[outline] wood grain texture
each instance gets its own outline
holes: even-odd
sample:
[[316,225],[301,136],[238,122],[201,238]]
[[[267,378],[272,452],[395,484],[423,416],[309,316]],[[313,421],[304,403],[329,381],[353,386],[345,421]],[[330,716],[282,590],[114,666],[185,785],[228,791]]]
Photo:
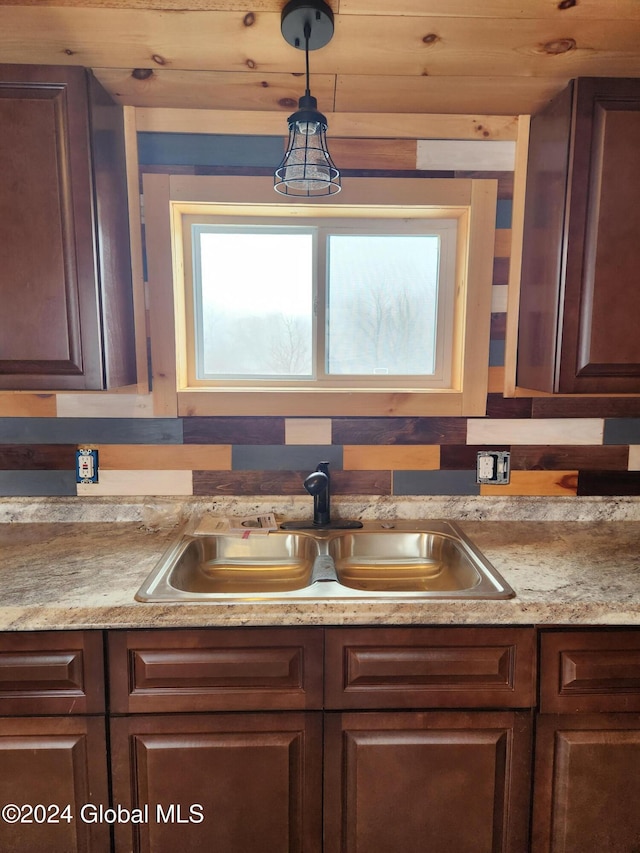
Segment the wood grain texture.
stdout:
[[327,418],[287,418],[285,421],[285,444],[318,445],[326,444],[331,445],[331,419]]
[[333,440],[334,444],[350,445],[421,444],[425,445],[442,444],[459,444],[465,442],[467,421],[462,418],[333,418]]
[[80,418],[84,417],[111,418],[153,417],[153,399],[150,395],[120,394],[82,393],[84,394],[57,394],[57,417]]
[[35,394],[16,392],[0,393],[0,417],[55,417],[57,412],[57,397],[53,394]]
[[[231,495],[298,495],[305,494],[301,484],[309,472],[273,471],[243,471],[224,473],[196,471],[193,474],[193,494],[203,496],[220,494]],[[332,493],[336,494],[371,495],[391,495],[391,473],[387,471],[332,471],[331,476]]]
[[177,470],[106,470],[99,472],[99,481],[94,484],[77,483],[77,495],[85,497],[110,496],[118,496],[173,495],[177,496],[193,494],[192,475],[191,470]]
[[543,396],[534,398],[532,404],[532,417],[537,418],[573,418],[592,417],[615,418],[640,418],[640,395],[612,396],[585,397],[581,396]]
[[402,470],[433,470],[440,468],[440,446],[430,445],[386,446],[366,445],[349,445],[343,447],[343,466],[345,470]]
[[578,492],[578,471],[564,470],[552,471],[511,471],[510,484],[502,485],[480,485],[480,494],[484,496],[530,495],[547,496],[575,496]]
[[0,470],[74,470],[76,445],[58,445],[36,444],[32,445],[0,445]]
[[512,470],[553,470],[590,469],[614,471],[625,471],[628,467],[628,448],[624,446],[530,446],[514,445],[511,454],[511,464]]
[[[374,138],[435,139],[516,139],[517,120],[513,115],[459,114],[426,114],[415,111],[408,114],[399,113],[389,114],[379,111],[366,113],[325,113],[331,129],[332,138]],[[282,136],[282,122],[285,111],[278,113],[266,111],[190,109],[169,107],[152,109],[136,108],[136,125],[140,132],[169,132]]]
[[489,393],[487,399],[487,417],[492,418],[515,419],[526,419],[532,417],[532,406],[530,398],[511,398],[503,397],[501,393]]
[[170,447],[157,445],[100,445],[99,450],[99,463],[101,469],[146,470],[231,470],[231,445],[179,445]]
[[495,442],[514,444],[560,444],[598,445],[603,443],[604,422],[597,418],[585,418],[577,419],[566,418],[542,420],[510,419],[501,420],[495,419],[472,419],[468,420],[467,441],[472,444],[488,444]]
[[239,444],[260,445],[281,444],[285,443],[285,423],[283,418],[237,417],[196,417],[183,419],[184,444]]

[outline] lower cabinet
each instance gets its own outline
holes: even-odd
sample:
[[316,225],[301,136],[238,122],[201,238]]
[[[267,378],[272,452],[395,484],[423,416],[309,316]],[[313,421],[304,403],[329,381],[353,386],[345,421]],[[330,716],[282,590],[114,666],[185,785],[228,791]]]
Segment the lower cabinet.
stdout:
[[100,820],[101,809],[109,805],[108,769],[104,695],[103,640],[101,632],[71,632],[19,633],[0,634],[0,852],[7,853],[106,853],[112,849],[110,825]]
[[471,853],[523,853],[528,846],[532,712],[535,695],[535,632],[531,629],[289,629],[110,632],[109,641],[113,799],[129,812],[140,811],[141,822],[114,826],[116,852],[156,853],[213,849],[218,853]]
[[530,712],[369,712],[327,715],[325,722],[325,853],[398,853],[404,851],[431,853],[524,853],[528,845],[530,780],[530,758],[532,721]]
[[285,712],[125,717],[111,720],[111,738],[114,802],[124,807],[136,820],[115,825],[116,849],[156,853],[199,853],[213,849],[218,853],[322,853],[321,809],[322,797],[322,714]]
[[105,700],[105,634],[95,631],[0,634],[0,852],[5,853],[201,853],[528,853],[639,853],[640,845],[640,630],[633,629],[431,628],[292,628],[107,631],[108,696]]
[[533,850],[537,853],[636,853],[640,850],[640,809],[636,806],[640,800],[640,714],[584,714],[573,716],[541,716],[537,729],[536,775],[533,828]]
[[640,632],[636,630],[593,630],[587,631],[542,631],[540,647],[540,711],[536,731],[532,853],[637,853],[640,849],[640,811],[637,807],[640,797]]
[[107,853],[111,850],[110,826],[100,820],[100,809],[109,803],[107,776],[107,752],[103,718],[68,717],[0,719],[0,803],[2,807],[0,822],[0,850],[6,853]]

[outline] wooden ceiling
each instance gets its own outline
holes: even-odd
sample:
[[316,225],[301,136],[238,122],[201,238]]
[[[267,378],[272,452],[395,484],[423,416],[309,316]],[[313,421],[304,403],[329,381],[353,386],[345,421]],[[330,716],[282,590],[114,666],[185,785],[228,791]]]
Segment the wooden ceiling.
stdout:
[[[310,54],[311,88],[321,110],[330,113],[416,113],[510,115],[533,113],[574,76],[640,76],[640,0],[329,0],[335,15],[335,34],[327,46]],[[287,0],[24,0],[20,2],[0,2],[0,63],[79,64],[90,68],[120,103],[137,106],[229,110],[290,112],[303,92],[304,53],[287,44],[280,33],[280,13]]]

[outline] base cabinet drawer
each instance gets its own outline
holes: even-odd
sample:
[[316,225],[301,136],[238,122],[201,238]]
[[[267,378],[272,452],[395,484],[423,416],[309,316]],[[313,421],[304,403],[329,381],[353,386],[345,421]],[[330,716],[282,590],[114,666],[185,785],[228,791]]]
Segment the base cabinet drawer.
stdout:
[[535,631],[531,628],[418,628],[326,629],[325,692],[326,707],[335,709],[398,708],[527,708],[535,705]]
[[52,714],[91,714],[104,713],[105,706],[103,634],[98,631],[46,631],[48,632],[0,633],[0,716]]
[[198,630],[157,630],[110,632],[109,645],[111,710],[117,714],[136,713],[244,710],[302,710],[322,707],[323,634],[320,629],[216,629]]
[[540,710],[544,713],[619,712],[640,712],[640,630],[594,630],[584,631],[550,631],[542,633],[540,647],[540,665],[543,675],[540,688]]

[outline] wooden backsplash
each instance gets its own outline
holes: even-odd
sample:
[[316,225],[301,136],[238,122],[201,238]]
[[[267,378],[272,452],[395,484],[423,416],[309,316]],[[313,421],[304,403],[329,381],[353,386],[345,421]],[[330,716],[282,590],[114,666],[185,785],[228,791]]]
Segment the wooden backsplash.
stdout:
[[[640,396],[591,398],[545,397],[504,398],[501,391],[504,353],[506,294],[509,269],[512,173],[485,171],[480,175],[498,179],[499,194],[495,248],[488,407],[486,418],[358,418],[214,417],[154,418],[151,396],[125,393],[46,394],[0,393],[0,496],[61,495],[302,495],[302,478],[322,460],[330,460],[335,495],[640,495]],[[265,169],[251,161],[252,146],[238,146],[236,137],[227,144],[244,153],[245,162],[228,165],[163,162],[163,134],[145,136],[141,149],[141,170],[202,172]],[[417,168],[415,146],[398,146],[393,157],[388,142],[349,140],[366,153],[367,174],[414,175],[426,180],[434,173]],[[475,481],[476,452],[481,449],[511,451],[512,475],[509,486],[478,486]],[[98,485],[75,485],[75,448],[88,445],[99,449],[100,477]],[[467,177],[479,170],[438,170],[437,176]],[[347,170],[346,175],[355,180],[364,170]],[[228,143],[217,139],[217,152]]]

